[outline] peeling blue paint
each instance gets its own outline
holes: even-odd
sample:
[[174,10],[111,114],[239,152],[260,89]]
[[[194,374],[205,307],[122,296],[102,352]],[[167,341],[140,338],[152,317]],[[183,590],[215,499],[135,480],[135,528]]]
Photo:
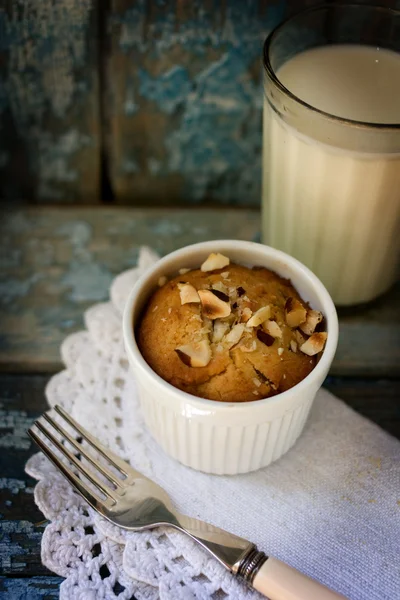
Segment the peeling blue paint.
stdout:
[[70,329],[76,327],[77,323],[75,320],[71,319],[67,319],[60,322],[60,328],[64,330],[66,329]]
[[150,157],[147,162],[147,167],[149,171],[152,175],[157,175],[162,172],[162,165],[161,161],[156,159],[152,157]]
[[57,600],[59,597],[59,587],[63,581],[62,577],[52,576],[38,576],[30,578],[10,578],[0,577],[0,600]]
[[[89,23],[92,4],[90,0],[70,0],[67,19],[64,5],[48,3],[37,7],[36,11],[26,11],[19,19],[15,9],[9,14],[2,10],[0,14],[0,26],[1,36],[0,51],[10,53],[10,68],[15,67],[7,86],[8,104],[12,109],[18,126],[29,125],[29,117],[33,112],[41,116],[50,106],[56,117],[64,118],[73,101],[74,93],[74,69],[84,66],[87,60],[87,44],[83,43],[85,34]],[[18,85],[22,77],[24,85]],[[57,86],[54,78],[57,78]]]
[[138,75],[139,77],[139,92],[144,98],[156,102],[161,111],[169,115],[175,112],[178,107],[185,101],[194,86],[190,81],[188,71],[184,68],[180,66],[175,66],[157,78],[153,78],[145,69],[139,69]]
[[38,143],[38,164],[37,166],[39,178],[39,194],[43,199],[47,198],[53,200],[56,196],[61,197],[63,193],[58,184],[68,184],[77,182],[80,173],[76,167],[71,167],[71,159],[82,149],[90,145],[91,141],[90,137],[81,133],[76,129],[72,129],[59,136],[55,136],[46,132],[42,132]]
[[[26,199],[27,195],[51,202],[71,200],[82,193],[82,188],[90,195],[97,186],[95,163],[97,155],[95,147],[98,143],[96,136],[97,84],[96,53],[92,51],[91,34],[93,0],[68,0],[68,6],[63,2],[12,2],[0,10],[0,51],[1,55],[0,84],[0,167],[4,172],[1,181],[1,196],[13,199]],[[85,163],[92,172],[88,173],[82,167],[81,150],[93,147],[92,158],[89,152],[83,153]],[[92,177],[92,187],[86,182],[82,186],[82,179]],[[21,179],[14,175],[21,172]]]
[[25,297],[31,289],[39,280],[43,279],[43,274],[36,273],[25,279],[18,279],[14,278],[4,279],[0,280],[0,297],[1,303],[5,305],[8,304],[18,297]]
[[42,531],[31,523],[23,520],[19,521],[2,520],[0,523],[0,559],[2,570],[6,572],[12,571],[16,574],[19,570],[22,574],[26,568],[26,559],[31,553],[33,548],[35,549],[39,546],[42,535]]
[[60,282],[62,286],[66,286],[67,288],[71,288],[67,298],[73,302],[99,301],[107,299],[109,290],[113,277],[109,270],[99,264],[93,263],[84,263],[73,260],[70,265],[68,272],[63,277]]
[[[256,205],[260,202],[261,144],[261,50],[266,34],[285,14],[286,1],[274,0],[261,4],[255,0],[222,0],[206,5],[200,0],[190,2],[190,10],[180,11],[177,4],[163,1],[138,0],[126,9],[114,7],[107,24],[113,38],[111,64],[119,65],[118,51],[133,60],[131,70],[125,56],[122,68],[124,80],[112,81],[120,90],[111,96],[111,118],[139,119],[151,101],[154,113],[165,117],[160,136],[160,153],[145,145],[127,143],[128,128],[116,128],[112,136],[117,147],[121,149],[113,176],[127,181],[135,174],[160,178],[177,175],[185,181],[179,192],[186,201],[197,203],[210,199],[224,203]],[[89,157],[87,163],[97,181],[98,141],[96,137],[97,83],[90,47],[93,0],[70,0],[67,12],[63,3],[39,3],[34,12],[28,9],[16,18],[13,2],[9,11],[0,10],[0,50],[6,58],[6,67],[0,74],[0,113],[6,119],[10,113],[26,156],[25,160],[39,199],[51,202],[74,201],[74,191],[81,197],[87,171],[81,167],[80,157]],[[14,166],[15,156],[0,139],[0,167],[7,171],[8,162]],[[18,196],[18,181],[4,183],[9,195]],[[158,134],[150,126],[149,139]]]
[[22,253],[21,249],[15,248],[9,248],[9,239],[2,239],[2,244],[0,256],[0,269],[12,269],[20,266]]
[[59,227],[56,231],[56,235],[68,238],[71,245],[74,258],[70,263],[68,270],[60,281],[60,285],[69,289],[68,298],[74,302],[99,301],[106,299],[113,276],[111,272],[104,266],[94,261],[93,256],[88,246],[92,237],[92,230],[90,225],[85,221],[73,221]]
[[[140,67],[137,76],[137,89],[133,90],[135,78],[129,80],[130,93],[140,105],[140,98],[153,102],[159,113],[174,117],[167,125],[165,135],[159,140],[165,150],[162,161],[159,156],[147,157],[148,172],[152,175],[161,177],[176,173],[183,176],[185,184],[182,194],[188,201],[201,202],[207,197],[226,203],[259,205],[261,194],[261,116],[263,99],[261,57],[263,42],[267,34],[284,16],[286,4],[283,0],[272,1],[260,15],[259,3],[232,1],[226,7],[223,24],[216,28],[214,12],[223,13],[217,3],[214,11],[206,10],[199,0],[193,2],[194,19],[178,21],[173,8],[152,15],[150,23],[146,21],[146,2],[141,0],[122,13],[113,16],[112,24],[120,28],[119,42],[121,50],[128,55],[134,50],[135,61],[142,56],[156,65],[176,48],[182,48],[182,64],[177,63],[155,76],[150,68]],[[214,51],[213,59],[209,60],[210,50]],[[123,159],[132,160],[130,154]],[[193,62],[186,57],[193,56]]]
[[156,235],[165,237],[178,235],[182,234],[182,229],[181,225],[172,220],[160,219],[153,223],[151,227],[151,231]]
[[196,77],[196,91],[184,108],[182,116],[180,129],[173,130],[164,140],[167,151],[167,170],[184,174],[187,182],[187,193],[192,200],[201,201],[207,192],[212,191],[214,197],[227,202],[245,203],[246,199],[257,199],[260,195],[261,165],[261,101],[262,97],[261,84],[254,83],[248,75],[249,57],[245,59],[234,48],[231,53],[226,53],[216,62],[209,66]]
[[[9,449],[26,450],[30,448],[31,444],[26,432],[32,423],[32,419],[27,416],[26,412],[20,411],[5,410],[0,407],[0,448]],[[2,482],[0,480],[0,489],[2,486]],[[7,392],[3,391],[4,395]]]
[[32,224],[25,214],[21,211],[18,211],[7,214],[7,232],[11,234],[11,233],[17,235],[26,233],[30,231]]
[[121,171],[126,174],[140,173],[140,168],[138,163],[134,160],[130,158],[125,158],[122,162],[121,167]]
[[89,242],[91,238],[92,234],[92,229],[90,225],[85,221],[71,221],[58,227],[55,233],[59,236],[67,237],[72,246],[75,250],[80,250],[84,248]]
[[5,489],[12,493],[10,494],[16,495],[22,490],[28,493],[33,493],[33,489],[31,487],[27,487],[25,481],[20,480],[12,478],[8,478],[0,477],[0,491]]
[[124,106],[124,112],[126,116],[131,116],[135,114],[139,110],[139,106],[135,100],[135,85],[133,79],[128,77],[126,84],[126,88]]

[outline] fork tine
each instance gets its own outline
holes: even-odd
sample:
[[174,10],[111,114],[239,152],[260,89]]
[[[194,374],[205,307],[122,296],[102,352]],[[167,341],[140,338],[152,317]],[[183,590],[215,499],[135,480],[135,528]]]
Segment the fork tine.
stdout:
[[60,425],[51,417],[49,413],[44,413],[43,418],[64,438],[87,460],[88,460],[97,471],[100,471],[103,476],[111,483],[118,487],[124,482],[114,475],[108,468],[104,466],[98,461],[90,455],[84,447],[75,439]]
[[99,490],[106,496],[116,501],[116,497],[108,487],[104,485],[96,475],[84,467],[80,460],[79,460],[66,448],[60,442],[42,423],[40,417],[34,424],[39,430],[73,465]]
[[87,487],[85,483],[57,457],[41,438],[36,434],[32,427],[28,431],[29,436],[31,437],[41,450],[54,465],[85,500],[95,509],[100,510],[103,503],[103,501],[95,495],[91,489]]
[[127,463],[110,450],[104,446],[93,436],[73,419],[61,406],[55,404],[54,410],[67,421],[69,425],[73,427],[81,436],[111,464],[118,470],[127,477],[130,475],[136,477],[146,478],[143,475],[135,470]]

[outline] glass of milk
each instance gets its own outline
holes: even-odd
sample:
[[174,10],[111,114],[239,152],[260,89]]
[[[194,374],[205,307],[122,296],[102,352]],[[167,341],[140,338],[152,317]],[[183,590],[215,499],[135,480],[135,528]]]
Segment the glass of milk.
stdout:
[[309,9],[293,17],[274,30],[266,40],[264,48],[265,81],[263,139],[263,241],[294,256],[311,268],[326,285],[337,305],[351,305],[370,301],[388,289],[398,274],[400,247],[400,11],[377,7],[332,4]]

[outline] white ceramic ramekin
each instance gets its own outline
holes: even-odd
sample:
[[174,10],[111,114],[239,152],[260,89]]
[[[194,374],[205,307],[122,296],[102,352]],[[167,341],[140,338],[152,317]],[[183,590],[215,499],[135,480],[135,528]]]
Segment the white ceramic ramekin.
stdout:
[[[307,268],[295,259],[284,253],[267,246],[255,243],[235,240],[223,240],[200,243],[183,248],[164,257],[139,280],[133,289],[126,304],[123,321],[123,332],[127,353],[136,378],[142,409],[147,427],[165,452],[184,464],[194,469],[214,474],[235,474],[249,472],[268,465],[279,458],[291,448],[302,431],[314,399],[327,374],[336,350],[338,337],[338,319],[332,299],[319,279]],[[265,266],[291,281],[303,299],[309,302],[312,308],[319,310],[326,316],[328,337],[325,349],[318,364],[308,376],[293,388],[274,397],[241,403],[228,403],[203,399],[179,390],[159,377],[144,360],[136,343],[134,330],[147,299],[156,288],[160,275],[175,276],[180,268],[198,268],[211,252],[219,252],[229,257],[231,261],[248,266]]]

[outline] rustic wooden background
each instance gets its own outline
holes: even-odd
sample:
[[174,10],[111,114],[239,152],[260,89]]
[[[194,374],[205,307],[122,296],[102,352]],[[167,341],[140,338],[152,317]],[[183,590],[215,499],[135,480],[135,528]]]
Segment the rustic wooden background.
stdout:
[[[0,0],[0,198],[6,203],[96,204],[109,202],[134,205],[207,204],[257,206],[260,201],[262,79],[261,54],[262,43],[270,29],[288,15],[318,0]],[[381,0],[381,4],[397,6],[400,0]]]
[[[46,408],[44,389],[52,373],[62,368],[59,345],[69,333],[82,328],[85,308],[108,297],[108,285],[117,273],[135,264],[140,243],[147,243],[163,254],[191,242],[222,238],[259,240],[262,84],[261,45],[271,28],[289,14],[318,0],[0,0],[0,201],[10,209],[0,214],[0,600],[57,599],[61,580],[41,565],[40,542],[45,523],[33,500],[34,481],[23,472],[27,458],[36,450],[26,436],[26,429]],[[369,306],[340,310],[340,345],[326,386],[352,407],[400,439],[400,284]],[[378,3],[400,8],[400,0],[382,0]],[[25,202],[42,206],[18,207]]]

